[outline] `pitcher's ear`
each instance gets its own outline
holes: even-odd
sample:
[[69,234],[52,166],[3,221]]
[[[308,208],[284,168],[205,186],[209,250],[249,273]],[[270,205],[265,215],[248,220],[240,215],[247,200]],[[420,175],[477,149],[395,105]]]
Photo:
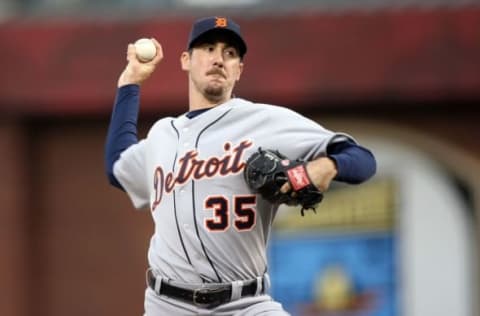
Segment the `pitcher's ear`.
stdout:
[[187,71],[191,68],[189,67],[190,61],[190,52],[186,51],[184,53],[183,51],[180,57],[181,66],[182,70]]
[[240,62],[239,67],[239,71],[237,76],[236,81],[239,81],[242,73],[243,73],[244,65],[244,63],[242,62]]

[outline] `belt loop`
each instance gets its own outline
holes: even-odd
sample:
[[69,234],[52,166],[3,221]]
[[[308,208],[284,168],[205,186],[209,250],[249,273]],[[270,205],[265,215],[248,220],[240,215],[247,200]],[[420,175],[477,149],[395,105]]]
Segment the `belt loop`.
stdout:
[[257,282],[256,287],[256,291],[254,295],[255,296],[259,295],[262,292],[263,288],[263,278],[261,277],[257,277],[256,280]]
[[158,275],[154,275],[155,279],[154,290],[157,294],[158,295],[160,295],[160,291],[162,283],[162,277]]
[[232,288],[231,295],[231,301],[233,301],[237,300],[241,298],[243,283],[243,281],[235,281],[231,283]]
[[[160,295],[160,291],[162,282],[162,278],[154,272],[153,268],[149,267],[146,272],[146,280],[147,286],[148,286],[154,290],[157,295]],[[154,284],[150,284],[151,282],[150,280],[153,275],[154,280]]]
[[263,279],[263,283],[264,293],[268,293],[271,285],[270,280],[268,273],[265,273]]

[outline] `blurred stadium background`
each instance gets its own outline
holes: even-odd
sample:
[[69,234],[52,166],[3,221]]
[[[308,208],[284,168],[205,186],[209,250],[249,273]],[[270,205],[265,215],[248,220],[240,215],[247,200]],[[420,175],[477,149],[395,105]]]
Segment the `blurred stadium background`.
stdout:
[[285,105],[317,120],[326,127],[351,133],[374,150],[379,162],[378,175],[362,187],[334,185],[316,214],[299,217],[296,211],[281,209],[269,249],[272,294],[294,315],[365,316],[467,316],[478,315],[478,217],[480,206],[480,0],[236,0],[0,0],[0,315],[24,316],[91,315],[142,315],[146,251],[153,226],[148,212],[134,212],[126,195],[108,185],[103,170],[103,147],[118,76],[124,66],[126,45],[140,37],[156,37],[164,47],[165,58],[151,79],[142,88],[141,134],[160,116],[181,114],[187,109],[186,80],[179,66],[179,56],[185,45],[192,19],[208,15],[229,15],[241,24],[249,46],[244,75],[235,94],[255,101]]

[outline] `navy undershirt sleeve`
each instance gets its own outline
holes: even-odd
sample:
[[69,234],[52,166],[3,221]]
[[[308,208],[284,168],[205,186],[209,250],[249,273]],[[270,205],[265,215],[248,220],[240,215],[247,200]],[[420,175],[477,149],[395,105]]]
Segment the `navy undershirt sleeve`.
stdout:
[[139,93],[140,89],[139,85],[131,84],[120,87],[117,92],[109,126],[107,136],[105,148],[105,165],[106,173],[110,183],[117,188],[124,190],[121,185],[115,177],[113,171],[113,165],[119,158],[121,153],[129,147],[138,142],[137,129],[137,123],[139,111],[140,94]]
[[329,158],[333,159],[337,167],[337,174],[334,180],[353,184],[358,184],[367,180],[376,173],[376,161],[374,156],[371,151],[350,141],[343,142],[335,143],[328,145],[327,152]]

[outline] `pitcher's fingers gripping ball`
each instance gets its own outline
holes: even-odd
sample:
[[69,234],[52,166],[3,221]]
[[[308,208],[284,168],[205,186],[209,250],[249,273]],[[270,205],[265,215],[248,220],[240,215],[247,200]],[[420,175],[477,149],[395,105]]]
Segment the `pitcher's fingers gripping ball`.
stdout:
[[[312,182],[309,177],[306,168],[306,162],[302,160],[290,160],[279,152],[268,149],[264,150],[260,148],[247,160],[244,172],[244,177],[247,184],[252,191],[259,194],[264,198],[269,201],[276,204],[299,205],[302,207],[300,215],[304,216],[304,210],[311,209],[315,211],[315,206],[322,201],[323,195]],[[285,182],[289,182],[292,191],[283,193],[281,189]]]

